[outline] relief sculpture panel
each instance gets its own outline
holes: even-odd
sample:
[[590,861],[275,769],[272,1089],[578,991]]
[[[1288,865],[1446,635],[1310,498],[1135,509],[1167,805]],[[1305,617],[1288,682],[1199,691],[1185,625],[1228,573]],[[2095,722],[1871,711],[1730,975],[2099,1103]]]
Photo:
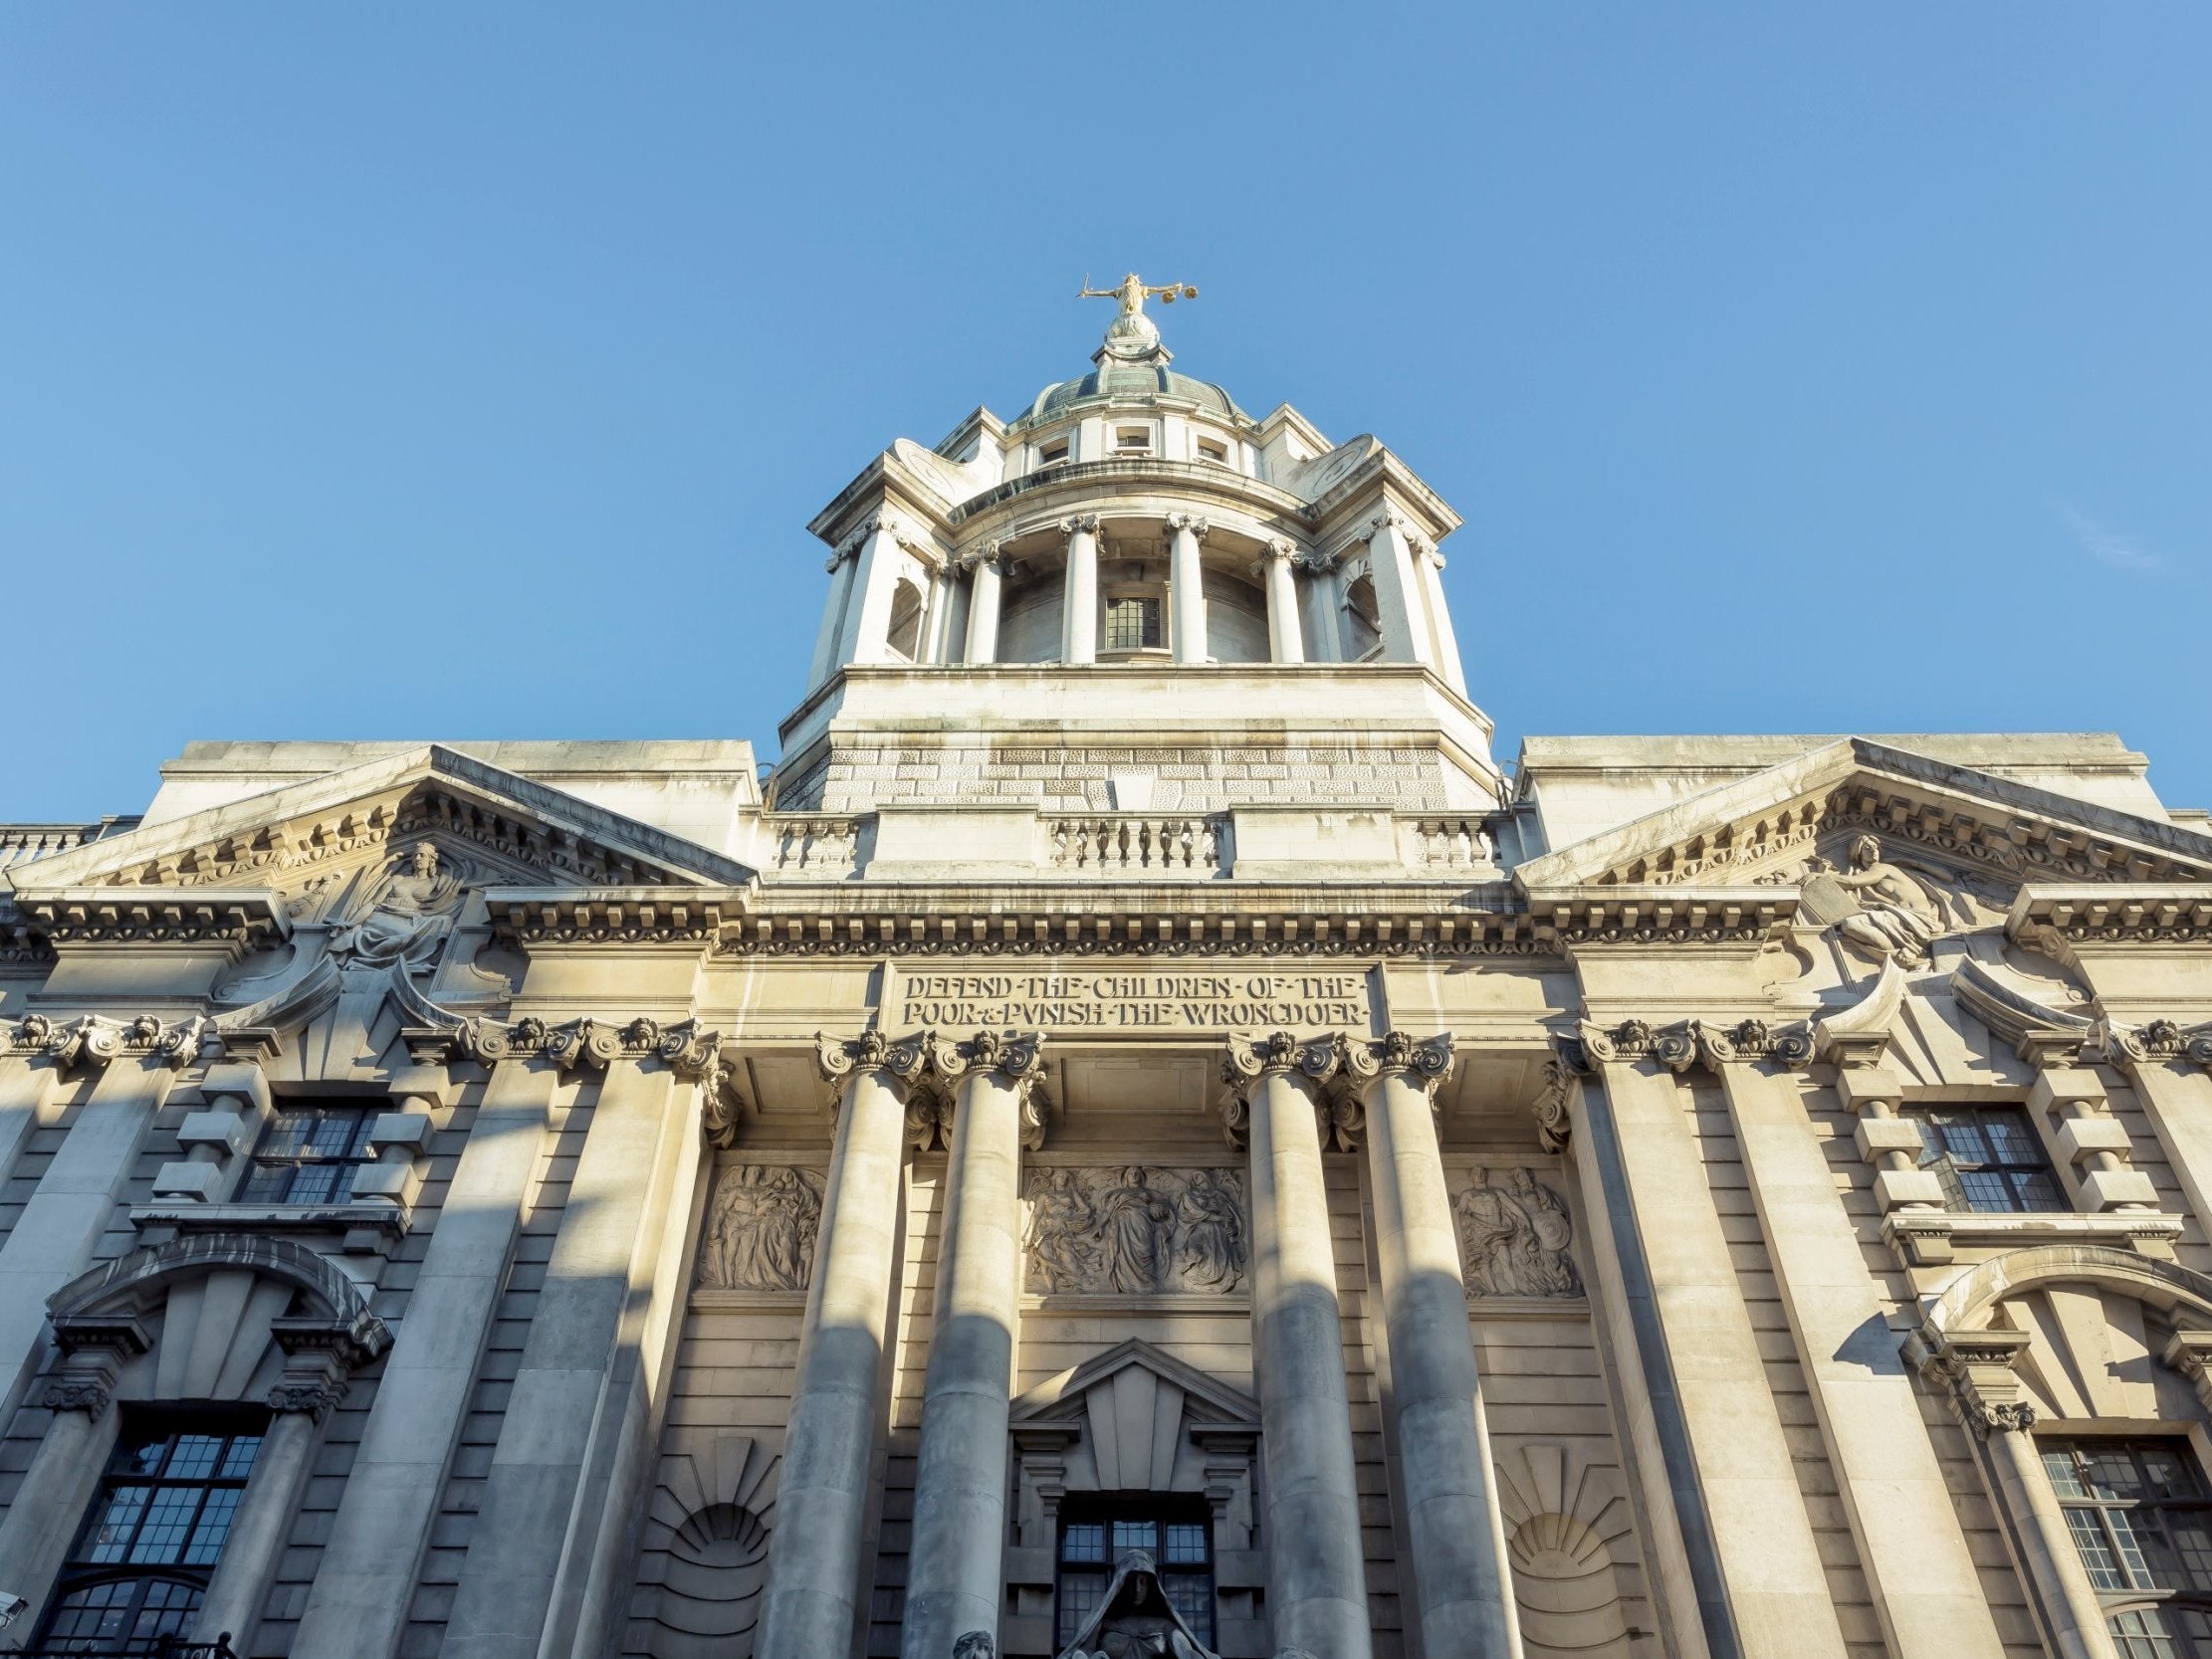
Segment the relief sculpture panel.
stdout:
[[1470,1297],[1581,1297],[1585,1292],[1572,1256],[1573,1223],[1563,1199],[1523,1165],[1506,1172],[1503,1183],[1494,1182],[1488,1169],[1476,1169],[1473,1181],[1458,1193],[1453,1205],[1467,1290]]
[[1113,1168],[1045,1168],[1032,1170],[1028,1180],[1027,1289],[1032,1293],[1142,1294],[1227,1292],[1242,1285],[1248,1259],[1241,1175],[1232,1170],[1209,1168],[1176,1170],[1145,1166]]
[[822,1207],[823,1177],[813,1170],[736,1164],[722,1170],[710,1202],[695,1280],[701,1289],[804,1292],[809,1286]]

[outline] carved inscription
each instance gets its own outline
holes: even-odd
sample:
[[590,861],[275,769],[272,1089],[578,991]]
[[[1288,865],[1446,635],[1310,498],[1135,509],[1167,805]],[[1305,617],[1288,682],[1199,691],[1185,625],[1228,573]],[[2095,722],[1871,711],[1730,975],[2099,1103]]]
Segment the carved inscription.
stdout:
[[1154,1294],[1169,1292],[1226,1292],[1241,1284],[1248,1263],[1242,1181],[1235,1171],[1210,1168],[1175,1170],[1146,1166],[1114,1168],[1047,1168],[1031,1170],[1028,1183],[1027,1285],[1031,1293]]
[[1524,1166],[1511,1169],[1501,1184],[1492,1182],[1488,1169],[1476,1170],[1474,1182],[1460,1191],[1453,1203],[1469,1297],[1580,1297],[1584,1289],[1571,1254],[1573,1224],[1563,1200]]
[[812,1170],[739,1165],[723,1170],[711,1200],[697,1271],[697,1283],[702,1289],[804,1291],[809,1286],[822,1205],[823,1179]]
[[1177,1029],[1243,1030],[1366,1027],[1370,1019],[1366,976],[1359,972],[1309,972],[1189,971],[1185,972],[1047,972],[908,973],[900,976],[901,1027],[1064,1029]]

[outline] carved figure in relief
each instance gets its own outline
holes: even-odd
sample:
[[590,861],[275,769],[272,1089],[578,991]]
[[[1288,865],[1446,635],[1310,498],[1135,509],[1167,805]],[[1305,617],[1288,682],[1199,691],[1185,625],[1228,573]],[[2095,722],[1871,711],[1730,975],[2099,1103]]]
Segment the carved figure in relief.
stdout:
[[1504,1187],[1491,1182],[1488,1169],[1477,1170],[1475,1182],[1460,1192],[1453,1206],[1460,1239],[1463,1272],[1470,1296],[1563,1297],[1582,1295],[1581,1279],[1571,1257],[1572,1221],[1561,1199],[1522,1166],[1513,1171]]
[[1140,1294],[1160,1289],[1168,1281],[1176,1210],[1148,1185],[1146,1169],[1132,1165],[1121,1170],[1120,1183],[1107,1191],[1099,1202],[1104,1275],[1113,1291]]
[[462,894],[460,878],[440,870],[438,853],[432,842],[420,841],[404,855],[405,862],[385,875],[370,892],[370,908],[355,920],[332,931],[330,942],[331,956],[342,965],[371,967],[400,965],[416,971],[429,965],[451,930]]
[[1243,1281],[1248,1254],[1240,1178],[1232,1171],[1208,1168],[1184,1171],[1122,1165],[1113,1169],[1048,1168],[1032,1173],[1029,1186],[1030,1220],[1026,1238],[1029,1287],[1035,1292],[1140,1295],[1179,1291],[1231,1291]]
[[700,1257],[698,1281],[704,1288],[804,1291],[810,1282],[822,1203],[816,1175],[795,1169],[741,1165],[726,1169],[715,1189]]
[[1804,886],[1809,911],[1820,921],[1834,920],[1840,936],[1879,957],[1894,956],[1901,966],[1915,966],[1947,927],[1942,899],[1919,875],[1881,859],[1880,843],[1871,835],[1860,835],[1852,842],[1850,871],[1829,870],[1825,860],[1817,860]]
[[1092,1284],[1096,1270],[1096,1254],[1089,1244],[1099,1228],[1096,1211],[1071,1168],[1046,1170],[1032,1193],[1032,1215],[1028,1239],[1033,1275],[1046,1292],[1075,1290]]
[[1246,1256],[1241,1209],[1237,1194],[1226,1186],[1216,1170],[1201,1169],[1190,1172],[1179,1207],[1181,1268],[1190,1282],[1208,1289],[1231,1289],[1240,1281]]
[[1217,1659],[1168,1600],[1151,1555],[1139,1550],[1123,1554],[1100,1603],[1058,1659]]

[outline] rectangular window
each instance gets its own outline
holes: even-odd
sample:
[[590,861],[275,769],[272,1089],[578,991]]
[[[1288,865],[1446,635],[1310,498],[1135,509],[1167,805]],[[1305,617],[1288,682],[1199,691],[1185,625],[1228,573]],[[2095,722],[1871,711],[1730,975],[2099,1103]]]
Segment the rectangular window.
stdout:
[[1039,447],[1039,469],[1067,463],[1070,455],[1070,440],[1065,437],[1044,441]]
[[1110,599],[1106,608],[1104,648],[1110,652],[1160,648],[1161,640],[1162,605],[1157,598],[1122,597]]
[[1119,453],[1148,453],[1151,447],[1151,430],[1148,426],[1124,427],[1117,429],[1116,448]]
[[2174,1439],[2045,1439],[2038,1443],[2043,1462],[2093,1586],[2106,1596],[2157,1595],[2160,1604],[2118,1611],[2108,1622],[2117,1650],[2128,1657],[2212,1655],[2212,1495],[2185,1441]]
[[1227,450],[1225,444],[1219,441],[1202,437],[1197,440],[1197,450],[1200,461],[1225,465],[1227,461]]
[[362,1107],[303,1107],[283,1109],[274,1116],[257,1150],[240,1201],[251,1203],[314,1205],[347,1203],[356,1173],[371,1157],[367,1141],[376,1114]]
[[2069,1208],[2024,1108],[1918,1106],[1906,1108],[1902,1115],[1920,1124],[1923,1145],[1918,1165],[1937,1174],[1948,1211],[1997,1213],[2062,1212]]
[[1204,1500],[1163,1495],[1124,1499],[1069,1499],[1061,1522],[1056,1606],[1056,1649],[1072,1644],[1107,1593],[1119,1561],[1127,1552],[1142,1551],[1151,1557],[1167,1599],[1206,1647],[1215,1642],[1214,1578],[1211,1555],[1211,1522]]
[[67,1564],[42,1635],[44,1652],[113,1654],[158,1652],[161,1637],[183,1634],[197,1609],[223,1547],[261,1444],[259,1425],[232,1416],[126,1423]]

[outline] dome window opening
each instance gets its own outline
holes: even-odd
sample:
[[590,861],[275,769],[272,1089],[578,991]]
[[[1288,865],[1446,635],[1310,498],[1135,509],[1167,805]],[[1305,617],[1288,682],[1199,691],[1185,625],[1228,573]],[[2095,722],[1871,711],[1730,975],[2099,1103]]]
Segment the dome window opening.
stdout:
[[1109,652],[1129,652],[1160,649],[1163,643],[1162,604],[1158,597],[1132,596],[1113,597],[1107,604],[1104,621],[1104,649]]
[[1226,466],[1229,460],[1226,445],[1222,440],[1199,436],[1196,441],[1198,459],[1203,463]]
[[1382,650],[1379,606],[1371,576],[1362,575],[1347,587],[1343,604],[1350,654],[1354,661],[1365,661],[1378,657]]
[[1071,444],[1069,437],[1063,435],[1057,438],[1045,440],[1038,445],[1038,470],[1064,465],[1070,460]]
[[1149,426],[1125,426],[1117,428],[1115,448],[1117,455],[1150,455],[1153,446],[1152,431]]

